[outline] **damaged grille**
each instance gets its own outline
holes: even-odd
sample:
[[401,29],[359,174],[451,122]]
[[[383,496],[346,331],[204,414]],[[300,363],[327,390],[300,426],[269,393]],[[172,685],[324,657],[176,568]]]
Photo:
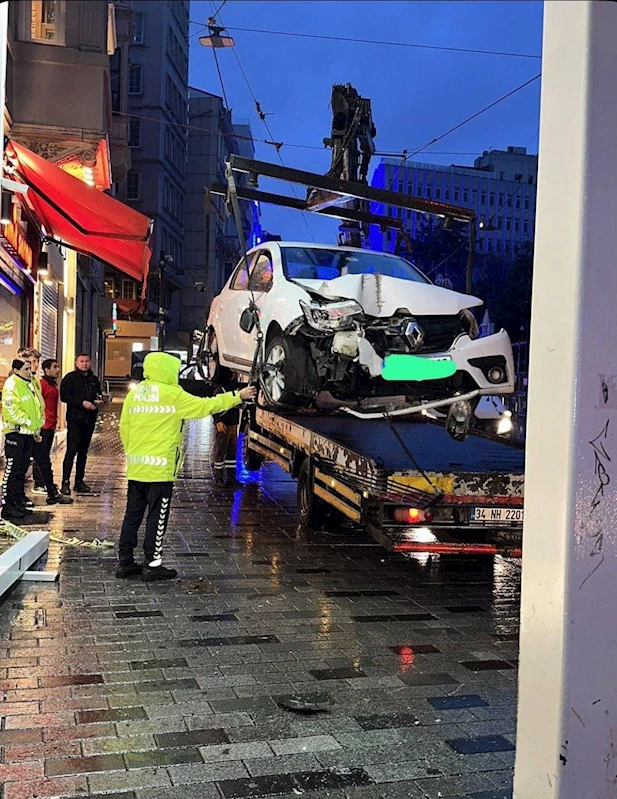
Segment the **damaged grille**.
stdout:
[[[465,321],[458,315],[453,316],[397,316],[386,320],[380,319],[367,326],[366,335],[380,355],[384,356],[389,353],[409,353],[418,354],[441,353],[449,350],[458,336],[466,332]],[[417,330],[421,330],[421,340],[418,344]],[[416,323],[414,329],[410,331],[409,326],[412,321]]]

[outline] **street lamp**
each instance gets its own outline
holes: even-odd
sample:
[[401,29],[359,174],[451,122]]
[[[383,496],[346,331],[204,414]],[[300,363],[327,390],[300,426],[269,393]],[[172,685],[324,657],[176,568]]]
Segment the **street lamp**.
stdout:
[[159,351],[164,351],[165,337],[165,312],[164,299],[165,277],[165,269],[170,266],[173,266],[174,262],[173,256],[166,254],[161,249],[159,261],[159,305],[158,338],[158,345]]

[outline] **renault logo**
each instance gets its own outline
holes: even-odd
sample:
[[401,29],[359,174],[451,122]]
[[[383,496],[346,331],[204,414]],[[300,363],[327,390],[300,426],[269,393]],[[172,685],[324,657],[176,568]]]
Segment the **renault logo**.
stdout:
[[425,339],[425,333],[416,321],[410,321],[405,328],[405,336],[412,351],[415,351],[421,348]]

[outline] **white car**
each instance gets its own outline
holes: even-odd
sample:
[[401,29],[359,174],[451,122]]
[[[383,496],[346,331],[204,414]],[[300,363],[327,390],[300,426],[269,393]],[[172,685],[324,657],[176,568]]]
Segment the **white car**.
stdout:
[[[480,299],[435,286],[413,264],[399,257],[363,249],[319,244],[273,242],[254,248],[242,259],[211,306],[203,348],[209,377],[216,381],[220,366],[242,374],[251,372],[261,331],[262,380],[272,404],[309,405],[319,393],[328,392],[335,400],[350,404],[374,398],[396,397],[407,403],[441,400],[480,391],[484,395],[503,395],[514,391],[514,369],[510,339],[505,331],[478,339],[478,326],[471,309],[483,304]],[[396,370],[391,369],[395,357],[399,359]]]

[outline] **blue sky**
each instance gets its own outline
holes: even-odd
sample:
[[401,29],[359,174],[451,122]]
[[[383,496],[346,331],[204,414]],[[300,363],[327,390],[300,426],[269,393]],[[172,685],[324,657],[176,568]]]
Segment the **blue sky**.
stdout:
[[[295,148],[291,144],[322,146],[322,138],[329,135],[331,120],[329,101],[333,82],[350,83],[372,102],[378,152],[418,148],[540,71],[540,60],[288,37],[232,30],[238,55],[254,93],[266,113],[275,140],[287,143],[280,152],[286,165],[324,174],[330,166],[330,151]],[[219,18],[228,27],[275,30],[534,54],[541,54],[542,30],[542,3],[532,0],[393,2],[386,0],[227,0]],[[485,149],[521,145],[536,153],[538,146],[540,85],[539,80],[416,157],[425,162],[470,164]],[[252,99],[232,51],[218,50],[228,100],[235,117],[249,118],[256,139],[270,138],[256,113]],[[221,94],[211,49],[200,48],[196,34],[190,39],[190,86]],[[306,240],[309,234],[301,213],[262,206],[263,227],[290,240]],[[312,234],[319,241],[335,241],[337,222],[307,215]],[[208,0],[192,0],[190,19],[203,24],[214,8]],[[274,148],[257,143],[256,158],[277,162]],[[260,188],[288,193],[288,185],[263,181]],[[199,25],[190,25],[191,34],[199,33]]]

